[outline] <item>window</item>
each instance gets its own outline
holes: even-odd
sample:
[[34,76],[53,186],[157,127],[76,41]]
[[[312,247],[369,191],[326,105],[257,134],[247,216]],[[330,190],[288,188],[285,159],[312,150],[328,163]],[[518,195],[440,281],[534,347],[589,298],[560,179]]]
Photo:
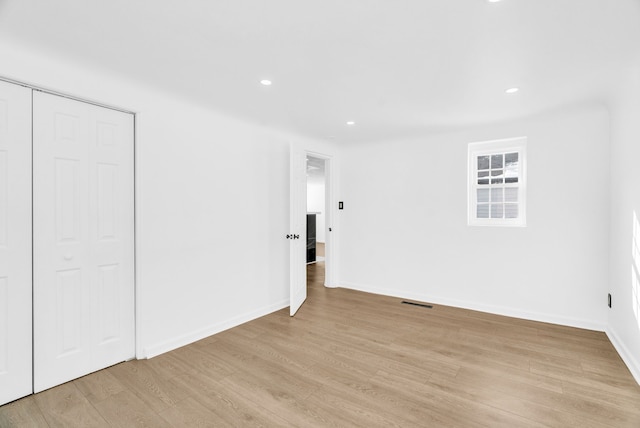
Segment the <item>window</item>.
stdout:
[[469,178],[468,189],[468,225],[510,226],[526,226],[526,137],[512,139],[473,143],[468,145],[468,174]]

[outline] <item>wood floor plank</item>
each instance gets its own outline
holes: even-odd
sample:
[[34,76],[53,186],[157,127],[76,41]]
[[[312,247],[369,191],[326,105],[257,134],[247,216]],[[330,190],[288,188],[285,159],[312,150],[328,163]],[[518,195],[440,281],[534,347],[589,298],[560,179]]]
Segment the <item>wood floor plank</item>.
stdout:
[[[164,372],[164,377],[162,371],[158,372],[152,367],[149,360],[141,360],[139,361],[132,361],[114,366],[108,369],[114,377],[130,391],[136,394],[144,402],[155,411],[159,412],[173,406],[184,398],[180,391],[170,386],[168,382],[174,375],[172,372]],[[178,375],[186,371],[182,370],[175,374]]]
[[0,407],[0,427],[5,428],[32,428],[49,427],[33,396],[29,396],[20,400],[18,400]]
[[581,396],[576,394],[571,394],[552,392],[529,385],[524,385],[513,378],[499,377],[490,377],[483,373],[464,368],[458,375],[456,381],[480,389],[480,388],[514,397],[552,409],[577,416],[586,416],[591,420],[605,425],[609,423],[624,423],[635,420],[637,415],[630,411],[613,407],[588,395]]
[[[512,394],[505,393],[489,387],[496,380],[489,378],[480,384],[453,379],[435,374],[425,386],[434,389],[437,396],[445,397],[449,396],[475,403],[479,403],[492,408],[511,413],[527,420],[531,423],[538,423],[544,426],[561,428],[566,427],[609,427],[610,425],[592,421],[587,417],[557,410]],[[471,418],[470,412],[466,417]]]
[[[438,393],[429,382],[423,382],[386,372],[381,372],[371,380],[374,385],[384,386],[393,391],[395,395],[403,397],[403,401],[414,404],[409,406],[413,409],[419,408],[420,412],[415,415],[419,418],[427,411],[433,417],[437,417],[441,425],[449,426],[508,427],[539,427],[537,423],[512,413],[492,407],[478,401],[470,400],[463,396],[457,396]],[[468,414],[474,414],[473,420],[469,420]]]
[[[245,396],[227,388],[216,380],[202,376],[196,376],[188,374],[173,378],[170,382],[177,385],[191,394],[190,398],[215,415],[211,417],[211,421],[219,421],[219,426],[240,426],[255,427],[286,426],[290,425],[286,421],[267,409],[259,406],[251,401],[247,400]],[[190,406],[195,406],[199,415],[204,416],[202,409],[192,402],[180,402],[174,407],[160,413],[166,420],[172,423],[181,420],[187,420],[191,417],[188,415]]]
[[182,427],[189,428],[193,427],[204,428],[212,428],[222,426],[224,422],[212,411],[200,403],[192,397],[188,397],[170,408],[160,413],[160,416],[166,421],[167,425],[174,427]]
[[73,382],[69,382],[64,384],[42,392],[33,396],[49,427],[54,428],[60,427],[61,428],[108,427],[109,425],[79,390]]
[[94,405],[110,426],[123,428],[136,427],[170,428],[172,425],[165,420],[155,411],[131,391],[125,390],[106,399]]
[[613,411],[618,410],[633,413],[638,421],[638,425],[640,428],[640,404],[636,395],[631,396],[622,391],[611,388],[606,389],[597,387],[580,385],[571,381],[565,381],[563,384],[563,392],[568,395],[572,395],[578,397],[588,397],[591,399],[604,404]]
[[[416,426],[409,423],[403,419],[398,420],[395,415],[380,411],[375,402],[373,402],[365,395],[355,392],[348,388],[340,389],[336,389],[332,387],[324,387],[319,390],[314,392],[307,400],[308,404],[319,414],[327,415],[326,420],[326,426],[377,427],[394,427],[398,428]],[[436,420],[432,418],[423,418],[424,426],[429,426],[429,423]],[[438,426],[433,423],[432,426]]]
[[93,404],[94,404],[125,390],[125,387],[107,370],[103,370],[96,372],[75,380],[73,382],[81,393]]
[[[188,373],[193,374],[205,374],[214,379],[221,379],[235,372],[237,368],[215,357],[215,354],[206,351],[193,346],[188,347],[182,347],[171,353],[176,357],[176,363],[185,369],[174,371],[172,375],[164,377],[169,378],[176,375]],[[217,342],[216,348],[220,347],[223,342]]]
[[271,383],[265,384],[251,375],[243,373],[237,373],[228,377],[220,382],[224,386],[235,393],[242,396],[251,401],[256,405],[269,410],[285,419],[287,422],[296,426],[323,426],[327,424],[327,420],[326,416],[314,410],[313,407],[308,406],[302,398],[297,397],[288,390],[282,387],[277,383]]

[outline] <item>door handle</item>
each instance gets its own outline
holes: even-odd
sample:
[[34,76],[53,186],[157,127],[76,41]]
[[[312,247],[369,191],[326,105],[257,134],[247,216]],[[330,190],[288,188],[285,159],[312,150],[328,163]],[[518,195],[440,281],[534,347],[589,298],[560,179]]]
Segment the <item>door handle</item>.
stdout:
[[295,239],[299,239],[299,235],[295,234],[287,234],[286,237],[286,239],[290,239],[291,240]]

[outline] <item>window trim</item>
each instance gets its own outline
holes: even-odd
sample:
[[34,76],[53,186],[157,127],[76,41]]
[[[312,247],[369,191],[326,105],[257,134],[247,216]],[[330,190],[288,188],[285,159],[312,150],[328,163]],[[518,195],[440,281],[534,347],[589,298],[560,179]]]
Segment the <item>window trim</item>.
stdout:
[[[526,227],[527,175],[527,137],[512,138],[469,143],[468,146],[468,161],[467,172],[468,176],[467,185],[467,222],[468,226],[496,226],[519,227]],[[477,157],[479,156],[505,153],[510,152],[519,152],[518,165],[519,169],[517,189],[519,189],[518,206],[518,218],[513,219],[477,218],[476,215],[477,212],[476,191],[479,187],[477,183]],[[517,186],[504,186],[507,187],[515,187]]]

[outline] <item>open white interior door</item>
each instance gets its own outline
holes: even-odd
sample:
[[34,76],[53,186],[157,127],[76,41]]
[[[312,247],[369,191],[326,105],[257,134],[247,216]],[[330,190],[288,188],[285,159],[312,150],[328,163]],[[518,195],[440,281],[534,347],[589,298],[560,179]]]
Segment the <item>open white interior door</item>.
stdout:
[[306,153],[291,143],[290,150],[291,155],[290,166],[290,227],[288,237],[290,244],[290,315],[293,316],[301,306],[307,297],[306,274],[306,213],[307,209],[306,184]]

